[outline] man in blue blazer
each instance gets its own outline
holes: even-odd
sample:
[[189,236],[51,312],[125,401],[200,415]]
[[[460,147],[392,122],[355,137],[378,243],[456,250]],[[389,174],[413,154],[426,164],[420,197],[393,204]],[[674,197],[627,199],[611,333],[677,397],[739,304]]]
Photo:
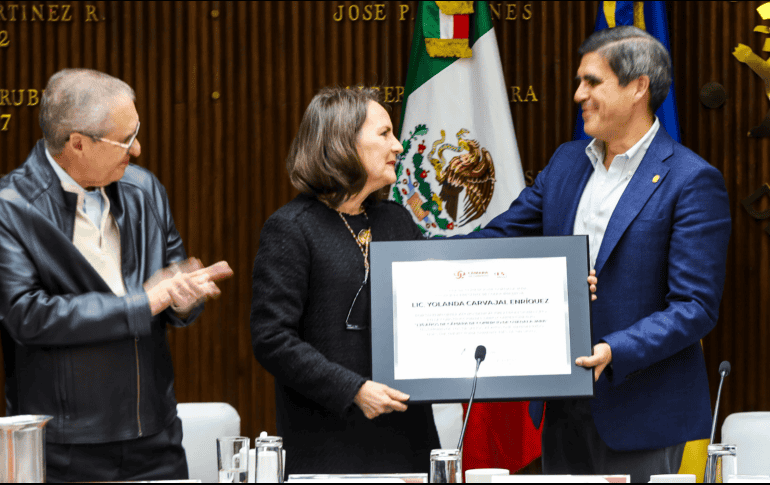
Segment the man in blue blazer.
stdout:
[[[699,341],[715,327],[725,278],[727,250],[731,227],[730,205],[721,173],[696,154],[671,139],[654,115],[670,91],[672,68],[668,52],[656,39],[636,27],[620,27],[595,33],[582,46],[575,101],[582,105],[586,132],[595,139],[562,144],[532,187],[525,189],[508,210],[471,238],[588,234],[591,262],[599,277],[598,301],[593,304],[593,356],[577,358],[577,365],[594,369],[597,396],[592,401],[548,401],[543,426],[543,463],[545,474],[631,474],[633,481],[648,482],[650,475],[678,473],[686,441],[709,438],[711,414],[709,390],[704,358]],[[533,403],[529,411],[537,427],[541,424],[543,403]]]

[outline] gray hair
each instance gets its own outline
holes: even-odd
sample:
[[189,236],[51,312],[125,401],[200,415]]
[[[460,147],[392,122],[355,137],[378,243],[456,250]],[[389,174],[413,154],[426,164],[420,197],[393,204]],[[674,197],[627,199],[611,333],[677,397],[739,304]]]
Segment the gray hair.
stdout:
[[598,31],[593,34],[581,45],[579,52],[581,56],[591,53],[596,52],[607,60],[612,70],[619,80],[621,86],[625,87],[632,81],[646,75],[650,80],[650,107],[653,113],[657,111],[668,96],[672,82],[672,62],[668,51],[663,44],[651,35],[643,30],[632,26],[620,26],[615,28]]
[[56,73],[50,78],[41,101],[40,123],[48,150],[54,155],[61,154],[71,134],[76,132],[97,139],[105,136],[115,128],[110,121],[109,114],[117,97],[125,96],[135,102],[135,91],[123,81],[101,72],[87,69],[65,69]]

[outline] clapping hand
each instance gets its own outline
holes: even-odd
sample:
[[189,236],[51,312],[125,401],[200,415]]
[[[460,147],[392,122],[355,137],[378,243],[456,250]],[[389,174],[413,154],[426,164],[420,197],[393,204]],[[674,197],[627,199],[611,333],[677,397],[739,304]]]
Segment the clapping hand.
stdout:
[[150,304],[152,315],[157,315],[170,307],[182,318],[189,316],[193,309],[208,299],[215,299],[221,295],[221,291],[215,283],[229,278],[234,274],[228,263],[223,261],[204,269],[202,262],[196,258],[191,258],[183,262],[174,264],[159,271],[143,285],[147,293]]

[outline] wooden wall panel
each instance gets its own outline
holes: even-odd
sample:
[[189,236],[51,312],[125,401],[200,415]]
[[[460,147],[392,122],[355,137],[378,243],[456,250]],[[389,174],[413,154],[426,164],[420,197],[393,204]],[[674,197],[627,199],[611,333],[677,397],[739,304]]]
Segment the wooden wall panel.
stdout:
[[[252,262],[258,247],[260,229],[270,215],[296,195],[285,174],[284,159],[308,102],[321,86],[372,84],[404,86],[414,22],[399,20],[401,5],[409,5],[413,16],[417,2],[384,2],[387,19],[379,22],[333,21],[338,7],[365,6],[376,2],[122,2],[99,2],[70,2],[73,21],[60,23],[0,21],[0,31],[7,30],[12,45],[0,49],[0,89],[42,89],[50,75],[63,67],[87,67],[102,70],[124,79],[136,89],[142,128],[139,138],[143,152],[137,163],[155,172],[167,188],[176,222],[189,253],[211,263],[225,258],[236,271],[236,278],[222,285],[224,296],[211,304],[194,327],[169,332],[177,375],[177,396],[182,402],[225,401],[241,413],[244,434],[254,436],[263,430],[275,432],[273,380],[252,357],[249,324]],[[770,180],[769,141],[746,138],[747,131],[761,122],[768,108],[761,80],[729,54],[740,41],[760,52],[765,37],[751,31],[762,21],[755,10],[762,2],[669,2],[677,90],[684,143],[723,171],[730,194],[734,224],[724,302],[718,327],[703,341],[713,385],[720,360],[731,359],[734,371],[726,387],[722,416],[739,411],[770,410],[768,339],[770,279],[770,236],[742,207],[740,202]],[[579,43],[592,32],[599,2],[491,2],[503,17],[495,21],[507,85],[534,88],[538,102],[511,104],[524,170],[536,175],[560,144],[571,139],[577,110],[572,101]],[[8,132],[0,132],[0,174],[20,165],[40,135],[37,107],[0,107],[0,115],[12,114]],[[727,87],[730,101],[719,110],[706,110],[697,99],[701,87],[712,80]],[[87,7],[95,6],[102,22],[85,22]],[[6,9],[12,5],[55,5],[61,2],[0,2]],[[393,102],[393,120],[398,127],[402,104]],[[517,4],[517,20],[504,20],[512,4]],[[532,17],[524,21],[526,4]]]
[[[712,384],[712,394],[716,397],[718,368],[721,360],[730,360],[734,373],[726,380],[721,413],[722,418],[733,412],[770,410],[770,359],[768,355],[770,312],[770,237],[764,231],[766,224],[752,219],[740,202],[749,197],[765,183],[770,183],[770,141],[766,139],[749,139],[747,133],[762,122],[769,108],[763,81],[746,66],[738,62],[731,54],[739,43],[746,44],[763,57],[762,49],[767,36],[752,32],[756,25],[766,25],[755,9],[764,2],[671,2],[672,42],[683,142],[723,172],[730,197],[733,217],[733,231],[728,259],[728,272],[719,325],[704,341],[707,362]],[[717,82],[725,86],[729,99],[721,109],[708,109],[699,102],[699,90],[708,82]],[[761,210],[768,209],[765,200]]]

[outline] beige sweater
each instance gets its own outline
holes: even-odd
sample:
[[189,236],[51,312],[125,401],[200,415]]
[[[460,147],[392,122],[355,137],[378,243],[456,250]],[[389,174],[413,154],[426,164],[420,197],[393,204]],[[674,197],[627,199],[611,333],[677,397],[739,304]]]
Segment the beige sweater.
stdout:
[[116,222],[110,211],[110,202],[103,188],[99,189],[105,203],[99,228],[94,223],[85,213],[85,190],[74,181],[53,159],[48,152],[47,157],[60,179],[63,190],[78,195],[77,208],[73,236],[73,244],[104,280],[116,296],[121,297],[127,295],[121,271],[121,256],[120,233]]

